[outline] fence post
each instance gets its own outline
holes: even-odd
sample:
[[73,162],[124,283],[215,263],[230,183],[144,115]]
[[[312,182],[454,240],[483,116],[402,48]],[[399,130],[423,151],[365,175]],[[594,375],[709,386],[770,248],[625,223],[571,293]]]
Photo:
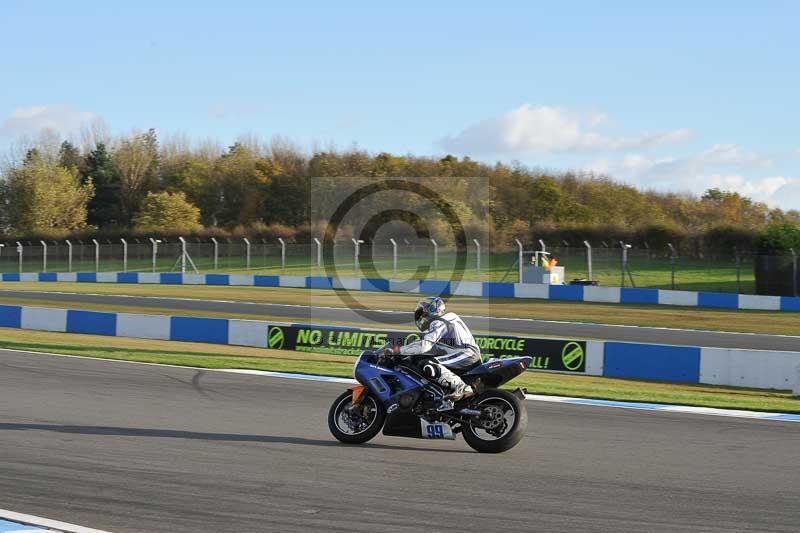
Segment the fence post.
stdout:
[[187,246],[185,239],[182,236],[177,238],[181,244],[181,273],[185,275],[186,268]]
[[[795,297],[798,296],[798,267],[797,254],[794,248],[790,248],[793,260],[793,267],[792,269],[793,273],[792,282],[793,290],[793,294]],[[798,382],[798,386],[800,389],[800,380]],[[798,377],[800,378],[800,369]]]
[[95,246],[95,272],[99,272],[100,252],[100,245],[99,243],[96,239],[92,239],[93,242]]
[[128,245],[127,241],[123,238],[120,238],[121,243],[122,241],[123,247],[123,272],[127,272],[128,270]]
[[433,266],[434,276],[438,278],[438,245],[435,240],[431,238],[430,241],[433,247]]
[[72,243],[68,240],[66,240],[66,242],[68,249],[68,272],[72,273],[72,263],[73,251],[73,247]]
[[668,246],[671,252],[670,261],[671,259],[671,289],[675,291],[675,277],[676,261],[677,255],[676,251],[674,247],[671,243],[667,243]]
[[472,239],[476,246],[476,254],[477,256],[476,267],[477,278],[479,282],[481,278],[481,245],[477,239]]
[[622,250],[621,261],[621,287],[625,288],[625,276],[627,265],[627,253],[629,245],[625,244],[623,241],[619,241]]
[[350,238],[354,244],[354,272],[357,277],[360,270],[359,265],[360,243],[362,241],[354,238]]
[[16,241],[17,246],[18,258],[18,267],[19,273],[22,273],[23,269],[23,246],[21,242],[20,241]]
[[593,274],[592,251],[592,247],[588,240],[582,241],[587,249],[587,257],[588,279],[589,281],[593,281]]
[[279,237],[278,239],[281,245],[281,273],[285,275],[285,266],[286,252],[286,248],[285,241],[281,238]]
[[242,238],[245,243],[246,247],[246,270],[249,270],[251,265],[251,245],[250,241],[246,238]]
[[735,253],[736,271],[737,293],[741,294],[741,259],[737,246],[734,249]]
[[389,238],[393,248],[392,263],[392,279],[395,279],[397,276],[397,244],[394,238]]
[[523,283],[523,244],[519,239],[515,238],[515,241],[518,247],[518,273],[519,283]]
[[42,268],[43,268],[42,272],[47,272],[47,245],[45,241],[41,240],[40,242],[43,248],[42,258],[43,260]]
[[155,239],[151,237],[150,239],[152,246],[152,271],[154,274],[157,270],[157,257],[158,243],[162,241]]
[[316,245],[316,267],[319,275],[322,271],[321,263],[322,255],[322,246],[321,241],[317,238],[313,238]]
[[212,236],[211,240],[213,244],[213,269],[216,270],[218,269],[219,247],[217,239],[213,237]]

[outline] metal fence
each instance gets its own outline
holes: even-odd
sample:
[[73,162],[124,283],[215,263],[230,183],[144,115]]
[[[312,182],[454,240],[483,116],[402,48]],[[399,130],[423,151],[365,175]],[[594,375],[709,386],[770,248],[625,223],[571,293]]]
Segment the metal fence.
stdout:
[[185,239],[152,237],[121,240],[10,242],[0,243],[0,272],[104,272],[117,271],[159,272],[182,271],[301,275],[335,275],[341,277],[376,277],[402,279],[431,278],[519,282],[520,258],[524,267],[535,250],[545,251],[566,269],[566,282],[590,280],[600,285],[684,290],[793,295],[798,295],[798,263],[796,255],[768,256],[733,250],[728,254],[713,253],[681,256],[671,247],[661,250],[632,248],[622,243],[614,245],[550,246],[540,241],[531,246],[519,243],[516,250],[501,249],[473,240],[461,251],[439,245],[434,241],[410,242],[403,239],[390,239],[384,242],[337,242],[327,254],[321,242],[299,243],[251,238]]

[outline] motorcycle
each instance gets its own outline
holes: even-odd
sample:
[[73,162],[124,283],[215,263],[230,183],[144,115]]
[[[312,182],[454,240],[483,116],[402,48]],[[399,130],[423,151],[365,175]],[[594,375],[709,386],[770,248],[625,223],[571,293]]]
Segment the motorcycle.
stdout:
[[390,348],[391,342],[381,348],[363,351],[354,364],[354,376],[359,384],[351,388],[336,399],[329,410],[328,421],[330,431],[337,440],[349,444],[362,444],[373,438],[382,430],[384,435],[401,437],[454,440],[460,432],[469,446],[481,453],[499,453],[511,449],[523,438],[527,425],[527,411],[523,403],[526,391],[520,388],[511,392],[497,388],[527,370],[532,357],[521,357],[490,360],[459,376],[476,391],[475,395],[456,402],[451,410],[437,411],[436,406],[446,393],[441,387],[425,378],[402,356]]

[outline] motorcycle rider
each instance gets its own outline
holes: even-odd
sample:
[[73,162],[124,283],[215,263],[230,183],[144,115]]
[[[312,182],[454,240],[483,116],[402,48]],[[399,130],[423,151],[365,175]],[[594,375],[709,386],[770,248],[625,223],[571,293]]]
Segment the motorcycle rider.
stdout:
[[438,297],[429,297],[418,302],[415,312],[415,322],[422,335],[420,340],[401,347],[400,355],[417,356],[412,358],[415,365],[421,372],[425,378],[441,386],[448,394],[437,404],[437,410],[444,411],[453,408],[454,402],[473,395],[474,391],[455,372],[469,370],[481,362],[480,350],[470,330],[459,316],[453,312],[446,312],[444,301]]

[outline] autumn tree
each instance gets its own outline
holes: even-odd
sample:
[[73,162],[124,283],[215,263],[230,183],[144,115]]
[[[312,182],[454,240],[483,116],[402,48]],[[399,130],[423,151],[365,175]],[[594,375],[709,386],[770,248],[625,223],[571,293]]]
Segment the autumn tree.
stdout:
[[174,231],[181,232],[190,232],[203,228],[200,224],[200,210],[188,201],[184,193],[180,192],[172,193],[164,191],[157,193],[148,193],[134,219],[134,226],[137,231],[144,232]]
[[222,225],[248,224],[262,217],[265,199],[272,177],[282,173],[281,167],[270,158],[261,156],[252,149],[241,143],[236,143],[218,159],[214,167],[218,204],[214,214],[215,222]]
[[94,193],[94,188],[91,182],[81,184],[76,170],[69,170],[56,163],[49,163],[32,152],[23,165],[9,171],[7,180],[3,189],[7,208],[7,222],[16,233],[46,233],[55,230],[72,231],[85,229],[87,220],[87,205]]
[[158,149],[155,131],[151,129],[146,133],[132,135],[121,140],[113,153],[113,160],[119,172],[120,178],[120,199],[123,225],[130,226],[136,211],[147,192],[154,187],[158,162]]

